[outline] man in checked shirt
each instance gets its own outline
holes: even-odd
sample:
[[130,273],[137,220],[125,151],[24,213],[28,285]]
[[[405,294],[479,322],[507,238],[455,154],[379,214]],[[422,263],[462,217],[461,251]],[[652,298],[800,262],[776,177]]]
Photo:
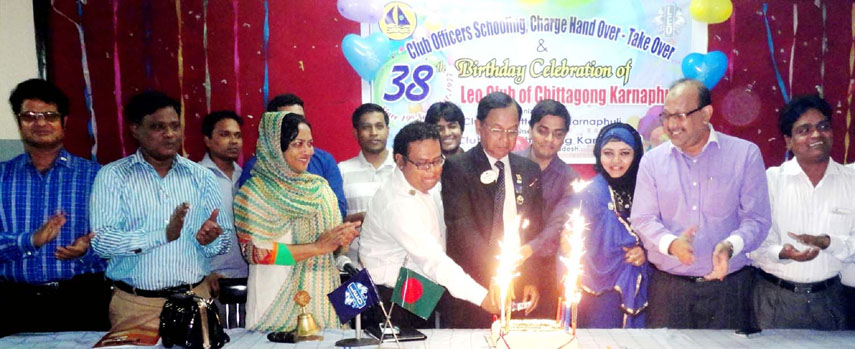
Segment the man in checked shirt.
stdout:
[[0,337],[20,332],[91,330],[105,330],[109,328],[107,309],[110,299],[109,287],[104,278],[105,261],[96,255],[89,247],[92,235],[88,218],[88,201],[93,182],[100,166],[96,163],[70,154],[63,146],[64,133],[69,111],[68,98],[58,87],[44,80],[32,79],[18,84],[9,99],[24,147],[25,153],[0,164],[0,310]]

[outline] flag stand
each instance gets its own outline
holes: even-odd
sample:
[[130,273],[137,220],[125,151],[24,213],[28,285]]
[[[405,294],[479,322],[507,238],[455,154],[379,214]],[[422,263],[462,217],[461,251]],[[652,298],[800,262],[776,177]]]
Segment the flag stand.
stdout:
[[355,338],[348,338],[336,341],[335,346],[338,347],[354,347],[369,346],[378,345],[379,341],[375,339],[371,338],[362,338],[363,332],[361,324],[361,315],[357,315],[355,318],[355,332],[356,330]]

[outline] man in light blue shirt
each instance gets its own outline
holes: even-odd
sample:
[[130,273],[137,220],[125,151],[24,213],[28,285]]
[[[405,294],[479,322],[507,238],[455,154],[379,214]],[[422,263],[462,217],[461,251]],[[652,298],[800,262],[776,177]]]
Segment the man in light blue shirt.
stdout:
[[219,215],[222,201],[217,183],[211,171],[179,155],[183,140],[183,128],[179,117],[181,108],[177,101],[159,92],[147,91],[132,97],[125,109],[125,116],[133,136],[139,143],[139,150],[134,154],[104,166],[95,179],[90,204],[90,220],[95,236],[92,240],[92,247],[97,254],[108,259],[106,276],[113,281],[115,287],[110,307],[110,319],[113,332],[136,329],[157,331],[161,309],[169,295],[190,290],[205,298],[210,296],[208,284],[201,282],[210,271],[209,257],[227,252],[229,240],[233,234],[233,222],[228,214]]

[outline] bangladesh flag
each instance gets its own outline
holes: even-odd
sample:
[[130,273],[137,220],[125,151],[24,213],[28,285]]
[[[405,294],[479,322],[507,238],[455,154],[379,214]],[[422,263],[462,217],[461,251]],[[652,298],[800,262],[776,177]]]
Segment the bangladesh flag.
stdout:
[[413,313],[424,319],[428,318],[446,289],[421,275],[409,269],[402,267],[399,272],[398,278],[392,296],[392,302]]

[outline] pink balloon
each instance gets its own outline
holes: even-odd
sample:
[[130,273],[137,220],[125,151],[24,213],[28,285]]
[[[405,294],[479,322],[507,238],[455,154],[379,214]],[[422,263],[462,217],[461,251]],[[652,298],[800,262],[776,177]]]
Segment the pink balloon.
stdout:
[[337,9],[342,16],[353,21],[364,23],[378,23],[382,17],[385,2],[380,0],[337,0]]
[[637,131],[646,139],[649,139],[651,133],[655,128],[659,126],[659,115],[663,109],[663,105],[657,105],[652,107],[647,111],[645,115],[639,122]]

